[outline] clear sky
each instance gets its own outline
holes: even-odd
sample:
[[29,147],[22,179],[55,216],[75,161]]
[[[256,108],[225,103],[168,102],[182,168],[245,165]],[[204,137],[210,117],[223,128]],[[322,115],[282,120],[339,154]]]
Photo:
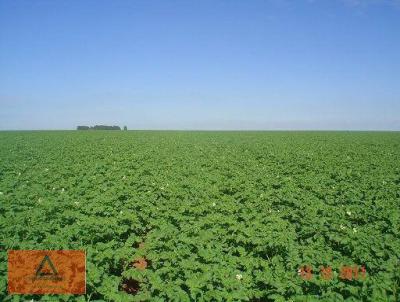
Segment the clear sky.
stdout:
[[78,125],[108,124],[126,126],[130,129],[353,129],[400,130],[400,0],[343,0],[183,1],[87,1],[24,1],[0,0],[0,129],[73,129]]

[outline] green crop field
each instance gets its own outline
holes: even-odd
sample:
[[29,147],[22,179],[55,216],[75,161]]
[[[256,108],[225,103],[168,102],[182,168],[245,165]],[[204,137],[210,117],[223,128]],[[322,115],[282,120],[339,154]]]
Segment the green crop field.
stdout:
[[[24,132],[0,132],[0,301],[210,301],[400,301],[400,132],[221,132],[121,131],[28,131]],[[87,294],[82,296],[66,295],[61,296],[7,295],[7,249],[85,249],[87,257]]]

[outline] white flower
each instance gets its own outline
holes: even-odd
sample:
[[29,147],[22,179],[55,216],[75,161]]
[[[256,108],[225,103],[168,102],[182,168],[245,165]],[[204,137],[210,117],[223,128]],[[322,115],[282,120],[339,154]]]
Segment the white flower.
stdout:
[[214,203],[213,201],[212,206],[215,207],[216,205],[215,201]]
[[357,230],[354,226],[353,231],[355,233],[357,233]]
[[163,185],[162,187],[160,187],[161,190],[165,190],[164,189]]
[[57,188],[53,187],[52,190],[55,190]]
[[79,205],[79,202],[77,201],[74,202],[75,205]]
[[63,187],[61,191],[63,194],[65,190]]
[[237,280],[241,280],[243,278],[242,274],[236,274],[236,278]]
[[46,172],[50,170],[48,169],[47,167],[45,170]]
[[351,211],[347,211],[346,214],[349,216],[351,216],[352,212],[351,214]]
[[343,230],[347,228],[341,224],[340,227],[341,230]]
[[20,173],[19,171],[18,176],[21,176],[21,172]]
[[120,215],[124,214],[123,213],[122,209],[120,212]]

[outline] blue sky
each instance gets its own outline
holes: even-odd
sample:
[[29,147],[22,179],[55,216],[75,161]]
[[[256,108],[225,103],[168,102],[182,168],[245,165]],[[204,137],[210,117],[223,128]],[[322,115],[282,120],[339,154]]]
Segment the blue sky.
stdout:
[[73,129],[78,125],[108,124],[127,125],[129,129],[351,129],[400,130],[400,0],[337,0],[191,1],[0,1],[0,129]]

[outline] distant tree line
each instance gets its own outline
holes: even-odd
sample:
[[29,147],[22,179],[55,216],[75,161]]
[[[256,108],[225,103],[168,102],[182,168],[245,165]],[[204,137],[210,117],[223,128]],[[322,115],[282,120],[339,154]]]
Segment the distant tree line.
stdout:
[[[100,125],[97,125],[93,126],[77,126],[77,130],[120,130],[122,129],[118,126],[114,126]],[[128,127],[124,126],[124,130],[127,130],[127,128]]]

